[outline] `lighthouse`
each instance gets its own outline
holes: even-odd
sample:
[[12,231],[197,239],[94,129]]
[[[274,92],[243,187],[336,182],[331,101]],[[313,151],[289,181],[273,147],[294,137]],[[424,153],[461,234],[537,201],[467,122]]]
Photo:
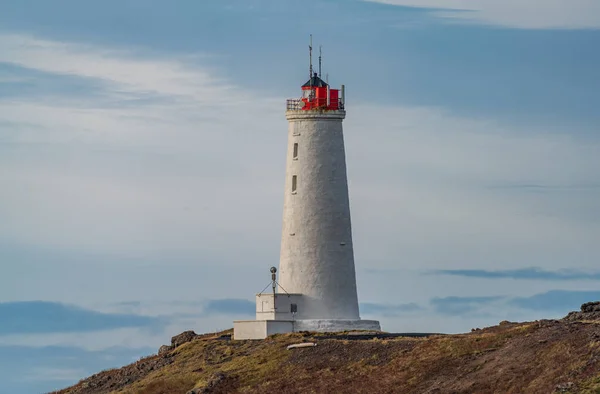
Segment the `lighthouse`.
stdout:
[[380,330],[379,321],[360,320],[355,269],[343,130],[342,123],[346,116],[345,88],[333,89],[321,76],[321,56],[319,56],[319,72],[313,72],[312,61],[312,45],[309,45],[310,59],[309,79],[301,87],[301,98],[287,99],[285,115],[288,121],[288,134],[283,215],[279,269],[271,267],[271,292],[262,292],[256,295],[256,320],[234,322],[234,339],[260,339],[275,333],[306,331],[329,332],[353,330]]

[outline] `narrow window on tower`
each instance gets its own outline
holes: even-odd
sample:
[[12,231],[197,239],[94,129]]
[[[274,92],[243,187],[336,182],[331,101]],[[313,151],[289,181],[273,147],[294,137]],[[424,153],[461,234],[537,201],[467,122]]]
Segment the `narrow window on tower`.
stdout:
[[292,193],[296,193],[297,185],[297,177],[298,176],[294,175],[292,177]]
[[298,159],[298,143],[294,143],[293,148],[293,159],[296,160]]

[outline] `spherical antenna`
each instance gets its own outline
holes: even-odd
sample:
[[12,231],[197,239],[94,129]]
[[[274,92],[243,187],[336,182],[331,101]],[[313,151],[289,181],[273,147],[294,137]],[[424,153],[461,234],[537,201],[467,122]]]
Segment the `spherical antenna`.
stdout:
[[274,274],[274,273],[278,272],[277,271],[276,267],[271,267],[270,270],[270,272]]

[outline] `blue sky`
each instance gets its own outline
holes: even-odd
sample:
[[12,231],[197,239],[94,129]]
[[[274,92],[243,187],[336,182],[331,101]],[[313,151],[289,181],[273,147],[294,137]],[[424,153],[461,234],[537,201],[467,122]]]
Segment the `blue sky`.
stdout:
[[460,0],[335,0],[299,2],[277,0],[155,1],[0,0],[0,366],[8,371],[0,393],[30,393],[62,387],[98,370],[125,364],[152,352],[182,330],[211,331],[232,327],[232,320],[252,314],[252,296],[269,282],[268,268],[278,263],[286,138],[285,98],[296,97],[308,74],[307,46],[309,33],[324,50],[323,68],[333,86],[347,85],[348,112],[345,129],[355,252],[362,317],[380,319],[384,330],[462,332],[502,321],[560,317],[587,301],[599,299],[600,179],[600,78],[600,4],[596,0],[498,1]]

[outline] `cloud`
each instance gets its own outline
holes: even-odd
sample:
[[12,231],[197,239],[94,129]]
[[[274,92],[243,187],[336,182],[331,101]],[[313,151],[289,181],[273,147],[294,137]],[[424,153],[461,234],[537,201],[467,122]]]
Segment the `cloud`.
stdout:
[[[18,72],[37,79],[56,74],[63,83],[81,86],[96,94],[84,95],[49,88],[39,93],[2,100],[0,115],[12,127],[0,146],[0,177],[4,186],[0,208],[4,225],[0,229],[5,261],[26,262],[10,264],[0,279],[0,294],[15,299],[57,299],[68,302],[115,302],[125,299],[156,301],[156,288],[167,289],[169,298],[201,301],[178,312],[156,302],[120,305],[122,313],[153,316],[179,314],[179,320],[163,334],[166,338],[188,328],[204,331],[230,327],[233,314],[220,314],[231,309],[251,315],[250,302],[242,299],[260,288],[263,261],[276,261],[280,236],[282,180],[287,136],[282,100],[224,82],[226,99],[209,100],[223,79],[217,71],[183,56],[146,53],[136,48],[129,51],[7,34],[0,42],[0,57]],[[461,116],[439,107],[382,106],[360,100],[358,92],[350,102],[345,131],[352,204],[354,242],[358,273],[367,266],[382,270],[401,268],[438,269],[472,263],[482,270],[491,270],[507,261],[540,261],[549,270],[564,266],[576,252],[585,267],[597,261],[598,190],[583,186],[598,184],[598,141],[572,132],[502,124],[492,119]],[[380,278],[367,278],[360,285],[361,294],[376,302],[385,294],[393,294],[403,303],[422,305],[432,296],[503,293],[502,288],[467,283],[468,279],[431,277],[429,282],[418,273],[409,277],[388,279],[384,290]],[[103,337],[103,346],[119,334],[123,342],[140,343],[139,329],[121,329]],[[206,295],[242,300],[242,304],[212,304],[212,313],[201,316]],[[514,289],[514,296],[546,291],[541,282]],[[541,185],[549,190],[542,195],[504,185]],[[24,258],[10,251],[16,245],[33,253]],[[69,337],[55,335],[37,339],[64,343]],[[91,341],[95,347],[101,339],[79,336],[76,341]],[[456,311],[475,304],[464,303],[452,306]],[[457,318],[451,329],[467,324]]]
[[436,312],[441,314],[454,315],[458,314],[461,315],[474,312],[490,304],[503,300],[506,297],[500,296],[490,296],[468,297],[463,297],[449,296],[451,297],[446,297],[438,298],[440,297],[433,298],[430,302]]
[[[0,208],[6,226],[0,229],[0,237],[9,243],[172,260],[178,256],[215,256],[236,262],[252,255],[256,261],[276,259],[277,250],[262,245],[277,245],[280,233],[281,178],[284,164],[285,130],[281,99],[259,96],[225,81],[215,100],[210,100],[223,79],[213,70],[188,62],[186,57],[159,57],[96,46],[50,41],[15,34],[0,37],[0,61],[46,73],[100,81],[101,98],[82,99],[65,93],[58,97],[8,101],[0,107],[0,117],[21,127],[6,140],[0,173],[6,188]],[[544,247],[567,248],[576,243],[585,247],[598,227],[592,220],[597,213],[597,191],[576,188],[594,182],[597,143],[559,134],[544,134],[505,127],[489,120],[459,117],[440,108],[377,106],[362,103],[348,110],[361,113],[346,120],[348,162],[356,233],[370,246],[371,259],[381,259],[409,251],[411,260],[440,265],[451,250],[494,240],[492,244],[514,252],[516,243],[534,253],[561,254]],[[558,185],[567,188],[540,199],[514,190],[493,190],[489,187],[516,182],[525,184]],[[161,103],[132,100],[149,95],[165,98]],[[482,256],[465,256],[471,260],[483,261]],[[401,126],[391,120],[401,118]],[[575,196],[577,204],[567,203]]]
[[[285,143],[285,133],[272,134],[272,130],[285,129],[285,120],[270,110],[283,102],[271,103],[268,97],[257,100],[247,92],[231,85],[205,68],[189,64],[188,58],[150,58],[101,47],[44,40],[18,35],[0,35],[0,62],[39,73],[55,75],[62,80],[82,79],[94,82],[87,85],[89,93],[85,98],[68,91],[52,91],[26,97],[5,99],[0,107],[0,117],[11,126],[10,132],[2,135],[2,161],[0,177],[11,184],[8,194],[2,196],[0,211],[6,221],[0,236],[12,242],[101,251],[118,249],[121,254],[144,248],[152,255],[193,250],[223,250],[231,238],[246,231],[239,223],[260,223],[268,223],[256,208],[269,204],[261,196],[277,194],[279,182],[272,159],[279,156],[274,146]],[[257,190],[254,201],[240,203],[237,190],[249,190],[250,185]],[[24,201],[19,197],[23,182],[40,191]],[[48,212],[28,219],[19,213],[26,207],[37,207]],[[222,160],[225,151],[237,159],[225,164]],[[80,214],[54,216],[66,209],[78,211]],[[247,128],[256,120],[259,113],[263,127]],[[40,215],[54,227],[52,231],[40,222]],[[237,243],[260,244],[247,237]],[[76,229],[92,221],[94,226],[85,225],[85,233]],[[260,231],[252,231],[257,238],[263,236]]]
[[569,29],[600,28],[600,4],[595,0],[546,0],[542,2],[535,0],[507,0],[503,1],[489,0],[366,0],[369,1],[400,6],[435,9],[434,13],[439,16],[461,22],[470,22],[497,25],[514,28],[537,29],[550,29],[554,28]]
[[150,327],[162,324],[157,318],[143,316],[122,314],[110,314],[97,312],[59,303],[38,301],[24,301],[22,302],[14,302],[0,303],[0,335],[19,334],[76,332],[95,331],[122,328]]
[[474,278],[503,279],[540,280],[557,280],[562,281],[585,280],[600,280],[600,272],[590,272],[568,269],[553,271],[533,267],[527,268],[511,270],[488,270],[468,269],[436,270],[428,274],[441,275],[460,276]]
[[157,301],[133,301],[119,302],[109,305],[97,306],[103,311],[134,314],[148,316],[154,316],[165,319],[172,317],[186,317],[201,316],[206,317],[220,315],[255,315],[255,302],[246,299],[236,298],[210,299],[202,299],[198,298],[197,300],[177,300],[169,301],[165,300]]
[[553,290],[545,293],[535,295],[528,297],[520,297],[510,300],[510,304],[517,307],[530,310],[567,313],[574,310],[579,310],[581,304],[592,301],[596,301],[600,300],[600,291],[579,291]]
[[228,315],[247,316],[254,315],[256,310],[255,303],[248,300],[240,299],[214,299],[206,302],[203,309],[203,313],[210,315],[221,314]]
[[75,383],[81,379],[105,369],[120,367],[130,363],[142,357],[157,352],[151,348],[141,348],[133,349],[118,347],[97,351],[90,351],[75,347],[65,347],[53,346],[39,347],[17,346],[0,346],[0,377],[3,392],[14,394],[23,394],[48,392],[66,387]]
[[96,305],[93,309],[53,302],[29,301],[0,303],[0,346],[4,344],[19,344],[37,347],[51,345],[62,347],[68,345],[80,347],[93,351],[102,350],[113,346],[140,347],[151,345],[159,346],[167,339],[185,330],[193,329],[202,332],[230,328],[233,319],[237,317],[254,316],[255,306],[252,301],[241,299],[210,299],[194,301],[133,301],[104,305]]
[[415,303],[397,304],[365,303],[361,303],[360,308],[361,314],[374,316],[393,317],[405,315],[414,312],[421,311],[424,309]]
[[23,35],[1,34],[0,39],[1,52],[0,61],[10,65],[23,67],[40,72],[62,76],[73,76],[97,83],[103,82],[111,91],[113,97],[126,99],[136,95],[158,94],[175,99],[190,99],[211,107],[230,104],[240,98],[239,93],[224,81],[202,69],[187,67],[182,62],[134,57],[132,52],[105,48],[83,44],[68,43],[39,39]]
[[222,299],[207,299],[198,297],[197,299],[175,300],[153,300],[117,302],[109,304],[95,305],[95,309],[104,312],[133,314],[147,316],[154,316],[159,318],[199,316],[200,315],[207,316],[215,314],[244,313],[248,313],[250,305],[251,312],[254,312],[254,303],[245,299],[226,298]]
[[511,318],[518,316],[522,319],[531,320],[542,317],[547,318],[553,317],[557,314],[565,314],[574,310],[578,310],[582,303],[600,300],[600,291],[552,290],[546,292],[527,296],[516,297],[504,296],[486,296],[464,297],[451,296],[447,297],[436,297],[431,299],[430,303],[434,308],[435,312],[444,315],[459,315],[472,316],[476,313],[481,316]]
[[83,369],[69,368],[43,367],[39,367],[31,370],[28,374],[23,375],[28,379],[36,381],[51,381],[62,382],[62,384],[68,384],[68,382],[74,382],[80,379],[86,373]]

